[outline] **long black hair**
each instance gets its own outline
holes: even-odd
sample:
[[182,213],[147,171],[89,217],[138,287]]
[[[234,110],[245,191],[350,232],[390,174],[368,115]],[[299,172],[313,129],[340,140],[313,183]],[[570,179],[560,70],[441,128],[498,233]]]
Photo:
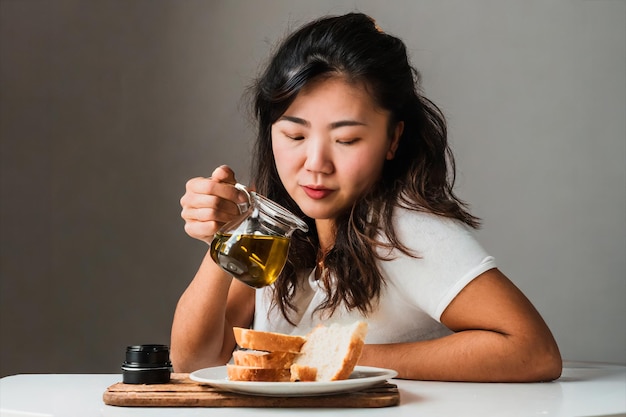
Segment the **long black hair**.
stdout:
[[[324,270],[320,277],[326,292],[326,301],[317,308],[331,314],[341,305],[367,314],[375,305],[385,282],[376,265],[382,259],[376,247],[381,245],[395,248],[415,256],[399,242],[392,224],[392,211],[397,205],[457,219],[473,227],[478,227],[480,221],[470,214],[466,206],[453,192],[455,170],[453,157],[448,145],[445,119],[438,107],[420,93],[419,74],[410,64],[405,44],[398,38],[383,32],[369,16],[359,13],[350,14],[322,18],[306,24],[286,38],[275,52],[266,69],[252,87],[254,113],[259,125],[253,160],[252,179],[257,191],[286,207],[306,220],[311,230],[305,235],[298,232],[293,236],[288,262],[274,286],[274,302],[288,321],[298,284],[298,272],[323,264]],[[277,172],[272,150],[271,127],[284,113],[304,86],[312,80],[336,74],[351,82],[363,83],[379,107],[390,111],[389,132],[390,136],[400,121],[404,127],[394,159],[386,161],[379,182],[336,221],[336,243],[327,253],[320,253],[314,220],[306,217],[284,188]],[[376,238],[381,235],[386,237],[385,244]]]

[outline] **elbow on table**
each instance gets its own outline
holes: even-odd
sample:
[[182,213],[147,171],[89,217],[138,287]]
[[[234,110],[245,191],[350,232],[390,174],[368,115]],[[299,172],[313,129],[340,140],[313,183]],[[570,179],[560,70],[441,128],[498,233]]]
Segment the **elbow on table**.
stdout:
[[551,359],[547,361],[542,377],[542,381],[552,381],[558,379],[562,374],[563,364],[561,355],[558,352],[554,355],[552,355]]
[[532,357],[531,366],[527,366],[528,372],[526,376],[527,382],[546,382],[556,380],[561,376],[563,364],[561,355],[557,347],[554,346],[536,353]]
[[196,358],[200,355],[195,355],[183,354],[176,349],[172,349],[170,353],[170,359],[172,366],[173,371],[177,373],[190,373],[196,370],[206,367],[211,366],[204,363],[200,363]]
[[178,348],[176,345],[172,344],[170,351],[170,360],[174,372],[183,373],[190,373],[203,368],[225,365],[230,359],[231,355],[230,351],[223,352],[217,357],[213,356],[207,352],[203,352],[198,349],[189,351]]
[[193,372],[194,364],[193,362],[183,355],[180,355],[177,350],[172,349],[170,353],[170,359],[172,366],[173,371],[179,373],[188,373]]

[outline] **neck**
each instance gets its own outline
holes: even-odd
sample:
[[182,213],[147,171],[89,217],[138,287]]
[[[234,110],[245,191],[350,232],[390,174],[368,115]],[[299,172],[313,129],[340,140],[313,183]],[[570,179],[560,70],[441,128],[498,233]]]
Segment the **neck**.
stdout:
[[335,241],[335,225],[334,220],[330,219],[317,219],[316,224],[317,232],[321,250],[324,253],[331,249],[334,245]]

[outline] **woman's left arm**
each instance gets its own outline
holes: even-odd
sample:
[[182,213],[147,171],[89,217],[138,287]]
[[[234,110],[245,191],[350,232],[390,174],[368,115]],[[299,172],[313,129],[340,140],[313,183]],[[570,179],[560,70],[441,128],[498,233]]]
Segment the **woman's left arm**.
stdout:
[[495,268],[485,272],[472,281],[459,293],[442,314],[441,322],[456,333],[437,339],[410,343],[365,345],[359,364],[395,369],[401,378],[427,380],[490,382],[528,382],[553,380],[561,376],[562,362],[559,350],[553,335],[538,312],[520,290],[500,271]]

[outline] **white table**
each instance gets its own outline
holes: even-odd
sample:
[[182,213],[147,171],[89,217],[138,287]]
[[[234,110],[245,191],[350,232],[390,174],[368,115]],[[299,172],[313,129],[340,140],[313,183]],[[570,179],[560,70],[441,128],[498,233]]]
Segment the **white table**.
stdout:
[[626,416],[626,366],[581,362],[570,362],[565,364],[563,376],[555,382],[523,384],[475,383],[456,383],[390,380],[400,388],[401,404],[396,407],[364,409],[319,409],[231,408],[138,408],[106,406],[102,400],[102,395],[108,386],[121,381],[121,374],[24,374],[5,377],[0,380],[0,417],[51,416],[73,417],[102,416],[272,416],[282,415],[315,416],[321,415],[418,417],[443,416],[495,416],[499,417],[516,416]]

